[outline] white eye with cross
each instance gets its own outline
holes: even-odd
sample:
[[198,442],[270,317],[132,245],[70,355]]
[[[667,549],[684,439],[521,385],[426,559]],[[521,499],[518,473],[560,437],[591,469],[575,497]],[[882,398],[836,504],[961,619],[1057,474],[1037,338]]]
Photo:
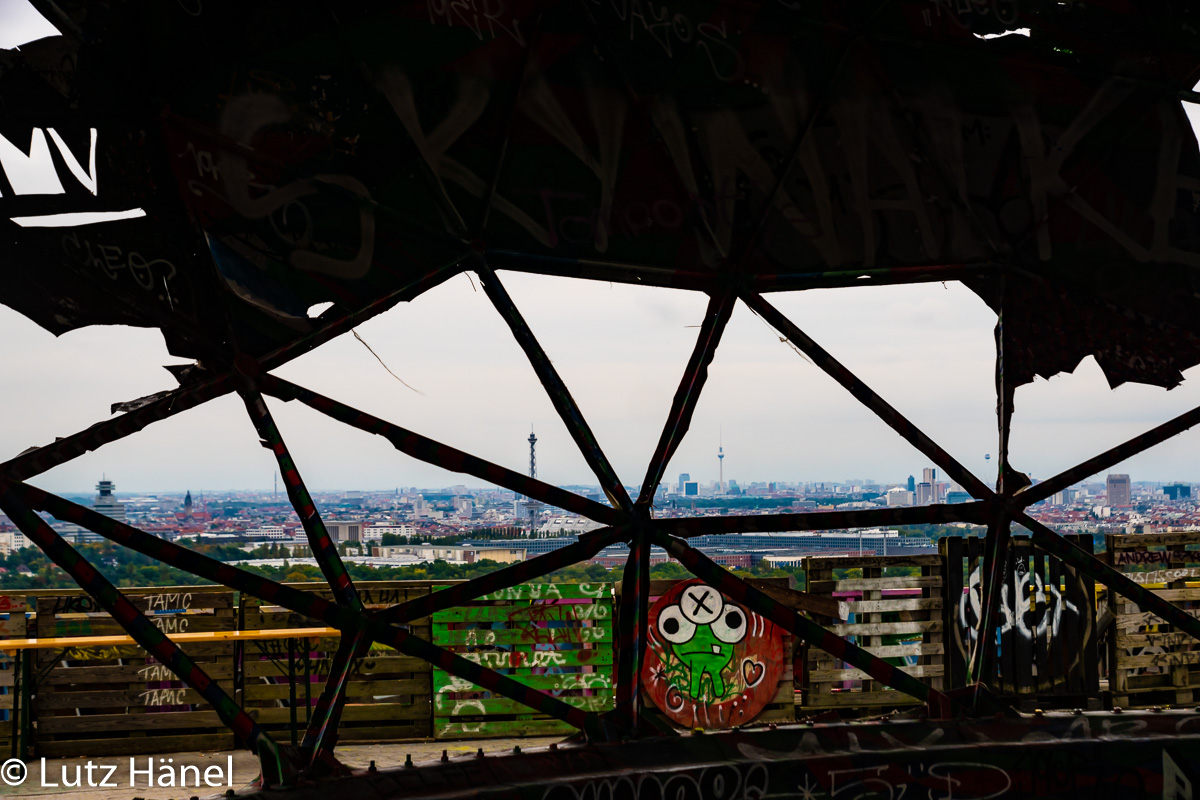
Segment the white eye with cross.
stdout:
[[673,644],[682,644],[692,639],[696,630],[696,625],[687,619],[683,614],[680,605],[671,605],[662,610],[659,615],[657,624],[659,630],[667,641]]
[[741,641],[745,637],[747,630],[747,617],[740,608],[732,604],[725,604],[719,617],[710,625],[715,636],[723,642],[731,644]]
[[710,587],[701,585],[694,585],[684,589],[679,604],[684,618],[697,625],[710,624],[720,616],[725,602],[718,591]]

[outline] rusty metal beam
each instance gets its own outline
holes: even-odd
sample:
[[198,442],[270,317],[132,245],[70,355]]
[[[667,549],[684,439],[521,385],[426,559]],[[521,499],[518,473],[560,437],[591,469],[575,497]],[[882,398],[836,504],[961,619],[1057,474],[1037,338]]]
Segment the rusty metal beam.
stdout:
[[928,458],[977,499],[983,500],[991,498],[993,494],[991,489],[872,389],[819,345],[760,295],[748,292],[743,295],[743,301],[812,360],[821,369],[851,393],[855,398]]
[[588,560],[605,547],[629,539],[629,533],[626,527],[596,529],[580,537],[578,542],[469,580],[376,612],[375,619],[392,624],[401,624],[478,599],[482,596],[514,586],[582,561]]
[[826,512],[819,511],[783,514],[762,514],[716,517],[686,517],[653,519],[647,523],[654,530],[667,532],[680,538],[739,533],[764,533],[870,527],[881,525],[900,525],[933,524],[958,521],[986,524],[988,520],[988,501],[974,501],[967,503]]
[[568,389],[493,270],[483,262],[478,273],[485,292],[508,325],[512,334],[525,353],[547,394],[586,462],[598,479],[603,490],[614,507],[629,512],[634,504],[605,455]]
[[339,603],[363,613],[364,608],[347,570],[311,496],[261,395],[256,391],[244,389],[240,392],[250,417],[261,439],[276,457],[289,499],[300,520],[315,559]]
[[688,429],[697,403],[707,379],[708,367],[712,360],[736,301],[736,296],[731,289],[711,295],[695,346],[674,397],[669,415],[658,444],[651,458],[636,506],[649,507],[666,468]]
[[578,513],[593,520],[606,524],[619,524],[625,521],[625,515],[610,507],[494,464],[365,413],[312,391],[271,375],[263,375],[258,381],[263,392],[286,401],[297,400],[326,415],[358,429],[384,437],[398,450],[427,463],[455,472],[468,474],[554,506]]

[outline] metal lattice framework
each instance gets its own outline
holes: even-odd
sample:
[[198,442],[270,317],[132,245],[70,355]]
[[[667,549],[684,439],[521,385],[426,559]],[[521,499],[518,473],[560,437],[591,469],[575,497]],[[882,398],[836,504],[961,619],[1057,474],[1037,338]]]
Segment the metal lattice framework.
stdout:
[[[761,531],[790,531],[964,521],[988,525],[982,630],[995,626],[1002,565],[1012,522],[1029,528],[1036,545],[1199,639],[1200,621],[1095,559],[1028,515],[1027,508],[1057,491],[1200,423],[1199,407],[1034,486],[1012,483],[1007,451],[1012,393],[1003,383],[1004,347],[997,348],[1000,453],[997,489],[990,488],[756,292],[733,285],[711,295],[706,315],[636,501],[627,495],[573,399],[495,273],[482,267],[479,275],[493,304],[509,325],[563,421],[610,499],[607,506],[480,459],[267,373],[274,360],[239,359],[235,369],[6,462],[0,507],[36,545],[97,600],[135,640],[211,703],[224,722],[260,757],[268,785],[284,785],[329,757],[353,660],[373,641],[427,661],[456,676],[580,728],[588,737],[613,738],[638,734],[638,678],[645,650],[650,545],[659,545],[701,579],[813,645],[945,714],[951,707],[948,697],[774,600],[687,544],[688,537]],[[686,432],[733,305],[740,299],[850,393],[975,497],[971,503],[858,511],[655,519],[651,502],[664,470]],[[604,524],[572,545],[373,614],[365,609],[280,432],[265,405],[263,393],[287,401],[297,400],[351,427],[386,438],[399,451],[426,463],[478,478]],[[28,478],[187,409],[237,391],[261,439],[275,455],[291,501],[336,602],[331,602],[204,556],[27,484]],[[164,563],[320,621],[342,632],[342,642],[298,753],[277,743],[88,561],[35,513],[48,513]],[[580,562],[618,541],[630,544],[621,602],[615,710],[602,715],[581,710],[406,632],[405,623]],[[970,675],[988,676],[992,650],[980,645],[971,653]],[[996,338],[1003,344],[1003,317]],[[359,321],[346,317],[339,329]]]
[[[172,353],[201,361],[177,372],[180,388],[128,404],[122,414],[0,464],[0,508],[147,650],[200,693],[261,760],[266,785],[282,785],[330,760],[352,661],[376,641],[605,739],[642,732],[637,683],[645,648],[650,548],[656,544],[719,590],[866,674],[949,714],[951,699],[773,600],[687,544],[691,536],[966,521],[988,526],[980,632],[994,629],[1011,524],[1028,527],[1036,545],[1198,639],[1200,621],[1109,568],[1028,515],[1029,505],[1200,423],[1199,407],[1032,487],[1007,458],[1015,387],[1095,357],[1109,379],[1171,386],[1200,359],[1195,272],[1200,266],[1200,155],[1178,102],[1196,99],[1197,4],[1180,0],[952,3],[945,0],[688,3],[655,30],[618,2],[514,0],[495,14],[455,17],[464,4],[424,2],[206,4],[78,3],[34,2],[63,34],[0,56],[1,136],[32,142],[16,178],[37,170],[61,185],[49,141],[76,180],[55,193],[17,186],[4,165],[4,302],[55,333],[99,323],[159,327]],[[651,499],[691,420],[727,322],[740,301],[974,497],[966,504],[840,512],[656,519]],[[276,368],[468,269],[476,272],[608,498],[603,504],[476,457],[277,377]],[[400,453],[581,515],[602,525],[570,546],[379,612],[366,611],[263,397],[300,402],[353,428],[386,438]],[[174,415],[237,392],[261,440],[274,452],[291,501],[334,598],[332,602],[216,561],[28,485],[28,479]],[[970,471],[771,304],[770,291],[959,280],[995,310],[998,473],[993,485]],[[631,497],[496,272],[508,270],[703,292],[708,308],[636,498]],[[111,583],[38,516],[46,512],[170,565],[338,628],[342,644],[299,749],[276,742]],[[405,623],[577,562],[618,541],[630,544],[621,599],[615,710],[589,714],[410,634]],[[978,634],[968,667],[973,681],[993,673],[992,637]],[[81,230],[53,217],[104,207],[109,220]],[[333,302],[316,318],[304,310]]]

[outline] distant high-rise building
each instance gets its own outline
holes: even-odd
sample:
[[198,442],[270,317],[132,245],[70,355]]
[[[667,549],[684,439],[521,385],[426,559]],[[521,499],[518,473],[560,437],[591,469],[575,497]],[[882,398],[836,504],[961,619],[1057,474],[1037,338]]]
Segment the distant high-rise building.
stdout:
[[927,505],[933,503],[933,486],[928,482],[923,481],[920,483],[916,484],[916,490],[914,494],[914,501],[916,505]]
[[125,504],[118,502],[114,496],[115,484],[111,481],[103,479],[96,486],[98,494],[93,502],[93,509],[99,513],[121,522],[126,522]]
[[916,483],[914,475],[909,475],[907,481],[907,491],[915,494],[916,488]]
[[1077,494],[1076,490],[1068,488],[1052,495],[1050,499],[1051,505],[1069,505],[1074,501]]
[[689,473],[682,473],[679,475],[678,490],[679,494],[685,494],[685,484],[692,479]]
[[1172,484],[1163,486],[1164,493],[1170,500],[1190,499],[1191,487],[1187,484]]
[[931,503],[939,503],[944,498],[939,490],[939,485],[937,479],[937,470],[934,468],[924,468],[922,471],[922,483],[926,483],[930,486],[929,499],[924,502]]
[[686,496],[698,496],[698,482],[688,481],[683,483],[683,494]]
[[1106,482],[1108,505],[1113,507],[1132,505],[1131,484],[1129,474],[1108,474]]

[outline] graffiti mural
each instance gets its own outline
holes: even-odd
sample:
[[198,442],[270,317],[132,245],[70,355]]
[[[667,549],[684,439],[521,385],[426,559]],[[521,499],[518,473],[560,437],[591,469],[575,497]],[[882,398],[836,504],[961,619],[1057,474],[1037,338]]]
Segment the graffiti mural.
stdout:
[[675,722],[688,728],[727,728],[752,721],[775,696],[784,663],[782,632],[772,622],[732,601],[698,579],[674,585],[650,610],[648,635],[649,645],[641,679],[654,703]]
[[[1087,694],[1096,676],[1096,617],[1090,584],[1080,574],[1073,574],[1049,556],[1038,555],[1024,537],[1013,537],[1013,550],[1003,571],[994,639],[998,649],[996,687],[1005,693],[1028,694],[1036,691]],[[952,600],[954,657],[964,664],[977,644],[984,600],[981,590],[984,569],[981,552],[973,554],[969,573],[958,596]],[[967,542],[971,549],[977,549],[975,542]]]

